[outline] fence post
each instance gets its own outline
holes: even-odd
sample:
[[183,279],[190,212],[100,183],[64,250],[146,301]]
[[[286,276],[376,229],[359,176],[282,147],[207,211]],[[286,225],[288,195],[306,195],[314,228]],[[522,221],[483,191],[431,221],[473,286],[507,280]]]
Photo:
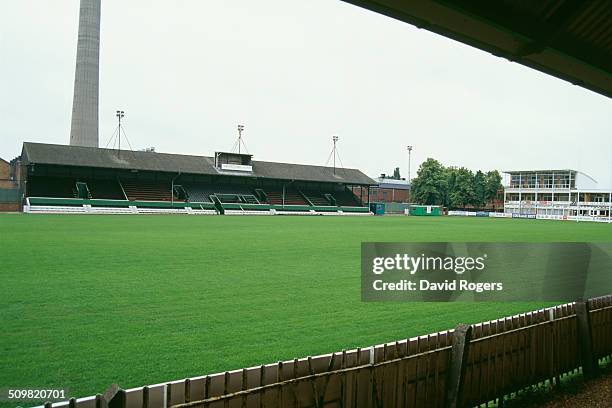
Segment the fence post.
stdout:
[[445,407],[454,408],[462,406],[462,397],[464,381],[470,342],[472,335],[472,329],[471,325],[459,324],[455,329],[453,333],[453,342],[451,354],[451,360],[448,374],[445,401],[446,401]]
[[111,408],[126,408],[127,404],[126,391],[122,389],[119,389],[108,403],[108,407]]
[[113,383],[106,389],[102,395],[102,398],[105,402],[107,404],[112,400],[120,389],[119,385],[115,383]]
[[591,378],[597,375],[598,369],[598,363],[594,355],[592,341],[591,327],[588,306],[588,301],[579,298],[575,303],[575,309],[577,320],[577,328],[578,346],[580,353],[581,364],[583,369],[584,377]]

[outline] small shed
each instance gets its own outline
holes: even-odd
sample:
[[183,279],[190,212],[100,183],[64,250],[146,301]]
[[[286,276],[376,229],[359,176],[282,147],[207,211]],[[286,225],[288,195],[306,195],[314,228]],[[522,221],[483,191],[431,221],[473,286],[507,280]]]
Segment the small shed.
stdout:
[[378,202],[374,203],[370,203],[370,211],[375,215],[384,215],[385,213],[385,203],[383,202]]

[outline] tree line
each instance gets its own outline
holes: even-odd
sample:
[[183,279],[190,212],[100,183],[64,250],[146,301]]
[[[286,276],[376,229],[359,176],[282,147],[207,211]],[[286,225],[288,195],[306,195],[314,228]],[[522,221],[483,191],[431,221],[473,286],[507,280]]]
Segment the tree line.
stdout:
[[412,180],[411,189],[412,201],[427,205],[442,205],[449,208],[464,208],[471,206],[478,208],[482,208],[496,197],[498,190],[502,188],[501,181],[501,176],[497,170],[490,171],[483,173],[480,169],[475,173],[464,167],[446,167],[433,158],[429,158],[421,164],[417,172],[417,177]]

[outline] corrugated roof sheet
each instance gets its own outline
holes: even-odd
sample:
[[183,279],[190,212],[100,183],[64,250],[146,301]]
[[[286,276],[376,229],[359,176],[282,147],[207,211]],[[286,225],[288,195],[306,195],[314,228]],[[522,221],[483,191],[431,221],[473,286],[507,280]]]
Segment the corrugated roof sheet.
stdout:
[[457,0],[432,1],[418,0],[408,1],[390,0],[343,0],[406,22],[489,52],[497,56],[528,66],[612,98],[612,1],[608,0]]
[[23,146],[23,160],[25,165],[31,163],[53,165],[133,170],[210,175],[222,175],[245,176],[273,179],[344,183],[348,184],[375,185],[376,182],[357,169],[336,168],[335,173],[332,167],[259,161],[252,160],[253,172],[246,174],[242,172],[219,171],[214,165],[213,157],[136,151],[121,151],[120,156],[117,150],[98,148],[36,143],[25,142]]

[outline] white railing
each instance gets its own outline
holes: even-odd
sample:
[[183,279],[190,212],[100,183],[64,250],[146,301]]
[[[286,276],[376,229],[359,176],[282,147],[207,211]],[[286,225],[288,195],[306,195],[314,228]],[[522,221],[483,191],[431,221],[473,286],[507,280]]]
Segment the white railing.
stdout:
[[603,216],[574,216],[546,214],[529,214],[523,213],[523,214],[508,212],[503,213],[489,212],[458,211],[457,211],[449,211],[448,216],[478,216],[496,218],[524,218],[531,219],[554,220],[586,221],[591,222],[612,223],[612,218]]
[[[187,207],[183,208],[144,208],[135,206],[123,207],[92,207],[91,205],[73,206],[26,205],[25,204],[23,212],[28,213],[55,214],[173,214],[196,215],[217,215],[217,210]],[[245,210],[225,210],[225,215],[328,215],[363,216],[374,215],[370,212],[361,213],[357,212],[344,212],[340,210],[336,212],[318,212],[314,210],[296,211],[290,211],[276,210],[272,209],[267,211]]]
[[589,207],[608,208],[612,205],[608,202],[587,202],[579,201],[581,202],[561,201],[506,201],[504,205],[511,206],[520,206],[518,205],[534,207],[536,206],[543,207],[566,206],[577,207]]

